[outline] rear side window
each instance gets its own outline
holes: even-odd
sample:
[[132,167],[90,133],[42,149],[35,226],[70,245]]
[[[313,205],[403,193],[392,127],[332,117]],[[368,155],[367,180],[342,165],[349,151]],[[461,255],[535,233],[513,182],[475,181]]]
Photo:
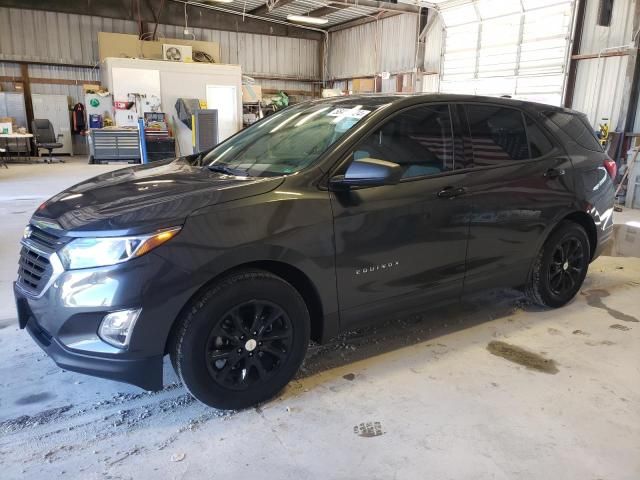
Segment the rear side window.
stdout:
[[474,166],[484,166],[499,165],[506,162],[529,159],[529,150],[526,132],[522,113],[518,110],[496,106],[484,105],[466,105],[466,110],[472,142]]
[[586,118],[581,115],[557,111],[548,111],[543,114],[561,129],[577,143],[587,149],[595,151],[603,151],[601,146],[596,137],[593,129],[589,124]]
[[553,145],[541,127],[532,120],[529,116],[525,114],[526,126],[531,158],[537,158],[546,155],[552,151],[554,147]]

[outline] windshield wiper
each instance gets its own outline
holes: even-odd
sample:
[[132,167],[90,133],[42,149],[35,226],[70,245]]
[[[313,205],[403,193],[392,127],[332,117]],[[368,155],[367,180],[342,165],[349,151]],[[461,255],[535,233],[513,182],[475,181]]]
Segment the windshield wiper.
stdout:
[[230,175],[239,176],[251,176],[247,173],[249,169],[235,169],[225,164],[213,164],[207,166],[208,169],[215,172],[218,172]]

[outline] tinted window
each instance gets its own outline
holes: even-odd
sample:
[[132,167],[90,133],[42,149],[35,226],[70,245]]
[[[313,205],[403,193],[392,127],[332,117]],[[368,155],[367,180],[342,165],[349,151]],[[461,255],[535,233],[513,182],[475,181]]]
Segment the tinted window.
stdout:
[[531,156],[531,158],[536,158],[544,156],[553,150],[553,145],[540,126],[535,123],[529,116],[525,115],[527,134]]
[[454,166],[454,159],[450,113],[448,105],[434,105],[414,108],[395,116],[382,127],[362,141],[356,148],[354,152],[354,159],[371,158],[384,160],[396,163],[402,166],[404,170],[403,178],[431,175],[452,170]]
[[602,151],[601,146],[596,137],[593,129],[589,124],[586,118],[581,115],[562,112],[545,112],[544,114],[555,124],[561,129],[577,143],[587,149],[597,151]]
[[522,113],[516,109],[482,105],[467,105],[466,108],[473,149],[474,165],[479,166],[497,165],[507,161],[529,159],[529,153],[525,128]]

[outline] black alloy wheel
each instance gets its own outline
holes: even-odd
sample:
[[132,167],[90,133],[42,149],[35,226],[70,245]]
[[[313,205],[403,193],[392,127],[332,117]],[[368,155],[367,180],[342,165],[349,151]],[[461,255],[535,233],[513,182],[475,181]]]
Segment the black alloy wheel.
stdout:
[[248,407],[272,398],[292,379],[304,359],[310,336],[310,317],[306,304],[297,290],[285,280],[269,272],[258,270],[247,270],[232,273],[208,287],[192,300],[175,327],[170,342],[169,350],[173,366],[185,386],[194,397],[212,407],[224,409],[239,409]]
[[536,258],[533,265],[529,281],[526,287],[526,293],[532,302],[543,306],[555,308],[563,306],[575,296],[581,287],[587,273],[589,263],[591,259],[589,239],[584,228],[575,222],[567,221],[562,221],[549,236]]
[[556,295],[562,296],[571,290],[580,283],[584,268],[584,257],[585,253],[581,241],[575,236],[568,236],[560,243],[555,246],[549,266],[548,276],[548,280],[551,291]]
[[255,299],[234,307],[225,314],[209,336],[206,353],[210,375],[215,382],[226,388],[237,390],[242,390],[261,382],[268,382],[282,365],[292,350],[293,335],[291,321],[284,310],[272,302]]

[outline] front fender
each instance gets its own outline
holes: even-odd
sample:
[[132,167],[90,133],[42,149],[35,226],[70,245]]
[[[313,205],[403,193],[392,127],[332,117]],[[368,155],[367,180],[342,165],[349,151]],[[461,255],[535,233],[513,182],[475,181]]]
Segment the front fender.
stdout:
[[282,196],[275,192],[202,209],[188,217],[179,235],[154,251],[177,268],[188,272],[188,291],[192,292],[191,296],[214,279],[232,269],[256,262],[276,262],[295,268],[306,276],[315,288],[325,317],[337,318],[338,304],[335,277],[333,226],[332,214],[327,192],[318,191],[304,196]]

